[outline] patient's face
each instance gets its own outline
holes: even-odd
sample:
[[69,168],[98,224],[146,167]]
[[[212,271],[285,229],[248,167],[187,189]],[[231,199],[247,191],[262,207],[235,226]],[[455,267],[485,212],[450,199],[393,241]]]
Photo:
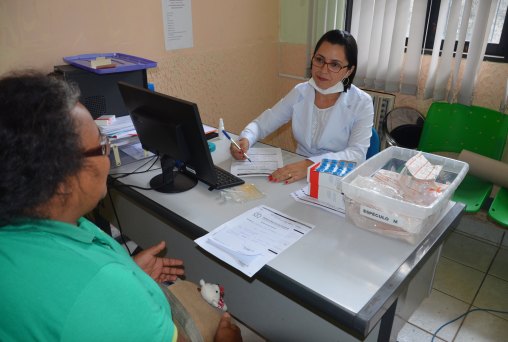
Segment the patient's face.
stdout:
[[[109,156],[105,155],[98,155],[85,158],[84,166],[77,176],[77,193],[79,194],[80,204],[83,208],[84,214],[93,209],[102,198],[106,195],[107,189],[106,183],[110,167],[110,163]],[[77,121],[78,129],[81,139],[81,143],[84,151],[90,150],[96,148],[100,145],[101,138],[99,130],[92,117],[86,108],[79,102],[71,112]]]

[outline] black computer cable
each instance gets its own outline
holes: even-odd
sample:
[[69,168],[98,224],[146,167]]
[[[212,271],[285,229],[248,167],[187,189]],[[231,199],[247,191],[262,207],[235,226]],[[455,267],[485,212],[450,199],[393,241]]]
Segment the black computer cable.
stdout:
[[[137,174],[145,173],[151,171],[159,169],[160,168],[156,168],[152,169],[152,168],[159,159],[159,156],[152,156],[149,160],[144,163],[131,172],[121,173],[111,173],[108,175],[113,176],[114,179],[118,179],[126,177],[130,175]],[[147,164],[152,161],[153,161],[152,165],[149,166],[147,170],[142,171],[138,171],[138,170],[147,165]]]
[[[151,169],[156,163],[159,159],[159,155],[154,156],[149,160],[135,169],[134,171],[126,173],[111,173],[108,183],[108,187],[115,188],[123,187],[127,187],[144,190],[155,190],[155,188],[148,188],[127,184],[116,182],[115,181],[121,178],[127,177],[127,176],[136,174],[140,174],[160,169],[160,167]],[[146,170],[142,171],[136,171],[149,164],[153,159],[153,162]]]

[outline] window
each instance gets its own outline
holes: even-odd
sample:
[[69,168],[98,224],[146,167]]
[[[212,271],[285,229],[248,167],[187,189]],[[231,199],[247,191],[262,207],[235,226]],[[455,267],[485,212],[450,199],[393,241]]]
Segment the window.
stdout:
[[[508,0],[498,0],[495,16],[490,32],[484,60],[488,60],[502,62],[500,61],[508,62],[508,21],[505,20],[508,6]],[[435,33],[441,4],[441,0],[428,0],[427,9],[427,21],[428,23],[427,38],[425,42],[425,49],[428,51],[432,50],[435,38]],[[466,41],[464,45],[464,53],[468,53],[469,43],[472,32],[472,23],[474,22],[478,7],[486,4],[484,0],[473,0],[471,10],[470,23],[467,30],[466,37]],[[461,8],[465,8],[462,3]],[[441,41],[441,47],[444,45]],[[450,0],[449,6],[452,5]],[[460,15],[462,16],[462,11]]]
[[[505,20],[508,8],[508,0],[499,0],[498,3],[489,38],[484,59],[499,62],[503,61],[508,63],[508,21]],[[427,14],[426,19],[428,29],[426,33],[427,35],[424,45],[426,52],[432,51],[435,38],[435,32],[439,15],[441,0],[427,0]],[[469,22],[471,23],[468,28],[466,35],[466,42],[464,46],[464,53],[467,53],[469,46],[469,42],[472,32],[472,24],[474,21],[478,6],[486,4],[484,0],[473,0],[471,15]],[[345,29],[349,31],[351,30],[352,7],[355,0],[348,0],[346,7]],[[465,8],[462,4],[461,9]],[[452,5],[450,0],[449,6]],[[461,1],[465,2],[466,0]]]

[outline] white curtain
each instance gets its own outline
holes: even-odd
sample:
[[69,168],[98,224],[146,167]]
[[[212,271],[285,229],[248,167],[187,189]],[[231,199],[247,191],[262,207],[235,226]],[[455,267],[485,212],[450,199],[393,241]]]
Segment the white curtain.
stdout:
[[[355,82],[359,86],[391,92],[399,92],[416,95],[418,90],[418,81],[421,75],[422,47],[424,37],[427,2],[433,0],[354,0],[351,32],[357,40],[359,52],[358,66]],[[431,60],[423,93],[424,98],[431,98],[470,105],[476,79],[485,51],[498,0],[480,0],[475,16],[471,16],[472,0],[441,0]],[[455,54],[455,45],[457,41],[457,51],[463,50],[468,24],[475,18],[467,56],[464,60],[461,53]],[[465,63],[462,80],[459,80],[459,70],[461,63]],[[442,51],[441,49],[442,36],[444,37]],[[406,36],[408,40],[406,49]]]

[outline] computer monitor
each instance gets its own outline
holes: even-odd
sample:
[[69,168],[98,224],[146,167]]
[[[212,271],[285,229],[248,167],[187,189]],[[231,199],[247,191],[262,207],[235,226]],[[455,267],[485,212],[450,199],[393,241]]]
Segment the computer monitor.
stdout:
[[[211,186],[210,190],[215,188],[219,189],[217,172],[217,168],[213,163],[203,128],[197,105],[194,103],[142,88],[134,86],[124,82],[118,82],[119,89],[132,120],[143,148],[159,156],[161,160],[162,174],[155,176],[150,182],[150,186],[157,191],[167,193],[176,193],[188,190],[195,186],[198,179]],[[238,185],[244,182],[238,179]]]

